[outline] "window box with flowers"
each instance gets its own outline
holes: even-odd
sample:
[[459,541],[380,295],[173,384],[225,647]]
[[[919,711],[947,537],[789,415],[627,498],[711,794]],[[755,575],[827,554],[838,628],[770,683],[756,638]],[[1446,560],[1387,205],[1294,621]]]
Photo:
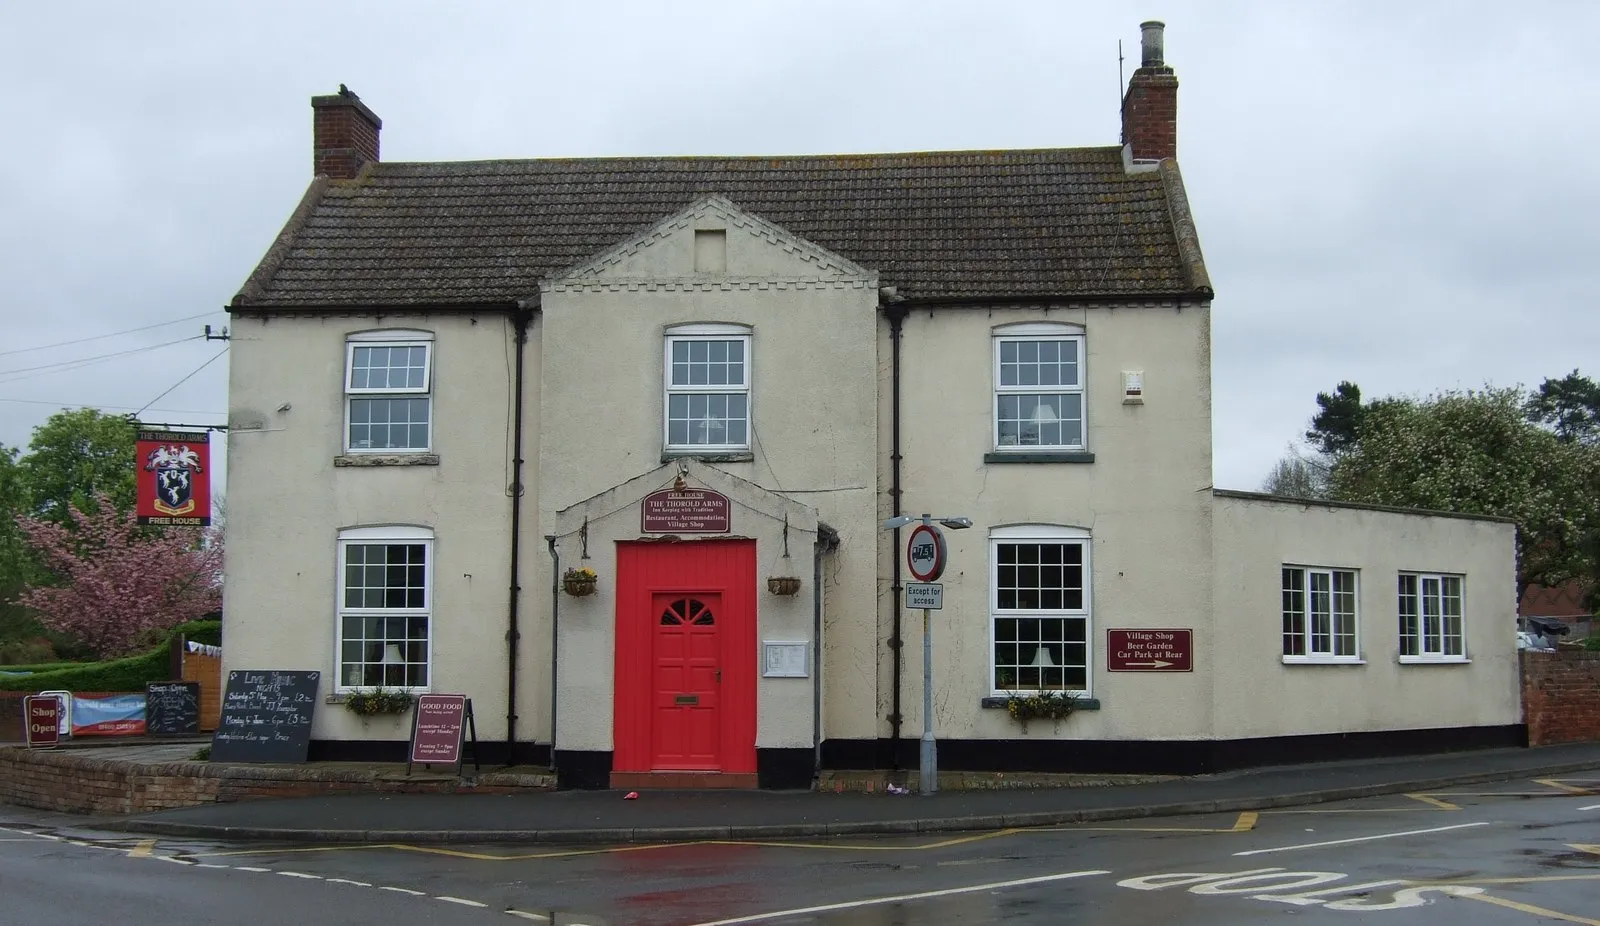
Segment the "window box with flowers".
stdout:
[[567,594],[577,597],[583,597],[593,594],[597,588],[598,577],[596,572],[588,567],[575,567],[567,569],[563,575],[563,587]]
[[391,689],[380,686],[375,688],[350,691],[343,696],[343,704],[346,710],[364,718],[385,714],[401,715],[412,708],[415,698],[409,691],[402,689]]

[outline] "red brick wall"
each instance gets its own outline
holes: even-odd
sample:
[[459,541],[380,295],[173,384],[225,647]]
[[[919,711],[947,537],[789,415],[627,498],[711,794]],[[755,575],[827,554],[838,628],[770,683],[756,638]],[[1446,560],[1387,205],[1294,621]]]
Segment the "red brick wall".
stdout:
[[1600,652],[1562,651],[1551,653],[1523,651],[1521,655],[1524,718],[1527,725],[1530,746],[1570,742],[1600,742]]
[[381,123],[375,123],[358,104],[334,96],[314,98],[314,174],[335,179],[351,179],[357,176],[364,165],[379,160],[379,134]]
[[31,750],[25,747],[0,746],[0,803],[80,814],[133,814],[217,802],[348,793],[503,793],[550,788],[554,782],[549,777],[486,773],[473,785],[451,777],[409,779],[397,773],[364,769],[332,769],[309,766],[292,767],[215,765],[203,762],[140,763],[77,755],[71,749]]
[[1176,157],[1177,126],[1176,105],[1178,81],[1169,67],[1141,67],[1133,74],[1123,101],[1123,142],[1131,146],[1132,158],[1139,160],[1154,160]]

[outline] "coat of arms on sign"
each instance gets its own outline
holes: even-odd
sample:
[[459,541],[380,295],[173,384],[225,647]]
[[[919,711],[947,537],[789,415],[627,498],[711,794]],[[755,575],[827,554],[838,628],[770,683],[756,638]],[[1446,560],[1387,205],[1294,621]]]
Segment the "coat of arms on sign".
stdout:
[[143,468],[155,482],[155,508],[159,513],[170,516],[182,516],[194,512],[195,506],[193,474],[204,471],[199,453],[185,444],[165,444],[147,453]]

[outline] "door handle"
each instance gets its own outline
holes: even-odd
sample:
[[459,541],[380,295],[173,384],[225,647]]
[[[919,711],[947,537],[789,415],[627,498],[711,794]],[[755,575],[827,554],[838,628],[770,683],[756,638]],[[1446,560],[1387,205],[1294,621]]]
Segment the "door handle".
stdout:
[[722,671],[719,667],[715,671],[715,679],[716,683],[720,684],[722,679]]

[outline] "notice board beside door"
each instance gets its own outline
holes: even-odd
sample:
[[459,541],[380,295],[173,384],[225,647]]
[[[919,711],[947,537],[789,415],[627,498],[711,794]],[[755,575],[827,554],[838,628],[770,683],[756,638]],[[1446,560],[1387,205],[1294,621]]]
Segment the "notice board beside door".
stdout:
[[298,763],[306,762],[320,676],[318,671],[272,670],[237,670],[228,672],[220,722],[214,735],[210,757],[212,761]]

